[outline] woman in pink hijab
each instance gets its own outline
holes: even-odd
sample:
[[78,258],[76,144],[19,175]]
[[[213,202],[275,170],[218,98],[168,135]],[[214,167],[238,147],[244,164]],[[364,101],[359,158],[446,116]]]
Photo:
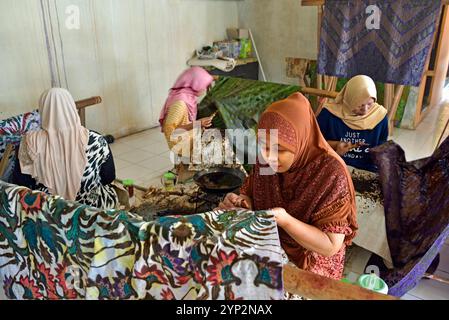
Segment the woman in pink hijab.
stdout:
[[190,160],[190,153],[192,149],[192,137],[194,121],[199,121],[202,128],[207,128],[211,126],[213,117],[204,118],[197,120],[198,102],[202,96],[206,94],[208,89],[212,84],[214,79],[207,71],[200,67],[192,67],[181,74],[170,91],[169,96],[160,115],[159,121],[169,147],[173,151],[175,155],[183,157],[182,163],[178,164],[176,168],[178,175],[178,181],[182,181],[188,179],[192,175],[188,171],[187,164]]
[[[190,132],[193,128],[193,122],[197,120],[198,103],[199,98],[205,94],[215,79],[207,71],[200,67],[192,67],[181,74],[170,91],[169,96],[160,115],[159,121],[170,148],[171,150],[176,143],[170,139],[172,134],[176,129],[183,129]],[[212,126],[212,117],[199,119],[201,126],[206,128]]]

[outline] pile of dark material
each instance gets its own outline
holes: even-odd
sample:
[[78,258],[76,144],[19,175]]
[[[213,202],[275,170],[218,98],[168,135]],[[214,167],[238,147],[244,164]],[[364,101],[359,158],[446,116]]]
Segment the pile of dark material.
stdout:
[[379,178],[376,174],[364,171],[354,170],[351,174],[354,185],[355,191],[356,189],[357,194],[374,202],[383,203],[383,197],[380,183]]

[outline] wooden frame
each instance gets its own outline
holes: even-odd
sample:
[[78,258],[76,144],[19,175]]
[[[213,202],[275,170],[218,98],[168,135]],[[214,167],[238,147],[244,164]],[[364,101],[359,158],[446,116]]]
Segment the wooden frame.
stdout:
[[102,102],[102,98],[98,96],[97,96],[82,100],[76,102],[76,107],[77,107],[80,118],[81,123],[84,127],[85,125],[86,118],[85,113],[85,108],[98,104],[100,104]]
[[301,87],[300,90],[301,93],[306,94],[315,95],[315,96],[333,99],[337,98],[338,92],[334,91],[320,89],[308,87]]
[[[443,5],[441,16],[438,22],[437,31],[434,36],[433,44],[432,49],[436,46],[436,54],[434,66],[435,70],[429,70],[430,63],[432,50],[426,60],[425,69],[419,88],[418,99],[414,121],[415,127],[421,122],[428,112],[429,112],[440,103],[432,100],[435,95],[436,83],[436,75],[441,72],[440,60],[442,56],[441,47],[443,43],[444,39],[443,38],[444,30],[449,27],[448,5]],[[431,78],[431,84],[429,94],[429,105],[426,109],[424,104],[425,92],[426,87],[428,78]],[[440,30],[440,34],[437,40],[437,37],[438,30]],[[445,74],[448,72],[445,70]],[[440,26],[440,21],[442,23]]]
[[[443,37],[448,32],[449,26],[449,0],[442,0],[442,20],[443,24],[438,26],[437,30],[441,27],[440,35],[437,40],[437,33],[435,33],[432,48],[436,47],[435,70],[429,70],[430,59],[432,52],[430,52],[426,62],[425,69],[419,89],[418,100],[416,107],[415,119],[413,125],[416,126],[420,123],[428,112],[436,105],[438,105],[439,101],[435,101],[434,96],[442,98],[434,93],[438,87],[436,83],[437,76],[442,79],[442,73],[446,74],[448,70],[442,70],[446,68],[441,68],[440,60],[444,53],[442,49],[446,43],[444,42],[449,40]],[[394,118],[404,89],[404,85],[397,85],[386,83],[385,88],[384,104],[387,110],[390,121],[389,126],[391,135],[394,129]],[[323,6],[326,0],[302,0],[302,6],[318,6],[318,47],[320,42],[321,25],[323,10]],[[325,89],[333,91],[335,90],[334,82],[333,77],[318,75],[317,88],[321,90],[323,83],[323,76]],[[430,106],[424,109],[424,96],[428,77],[432,77],[432,81],[429,96]],[[317,112],[318,115],[321,108]],[[439,19],[438,24],[441,23]]]

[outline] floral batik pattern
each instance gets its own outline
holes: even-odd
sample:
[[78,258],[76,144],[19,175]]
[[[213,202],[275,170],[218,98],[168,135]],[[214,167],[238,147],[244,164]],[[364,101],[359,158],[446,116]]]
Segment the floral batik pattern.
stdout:
[[[8,144],[12,144],[15,148],[18,146],[21,140],[22,136],[31,131],[35,131],[40,129],[40,114],[36,111],[23,114],[0,121],[0,159],[2,158],[6,148]],[[0,176],[0,178],[6,181],[9,180],[10,175],[12,171],[12,165],[14,161],[15,154],[10,155],[9,164],[3,177]]]
[[109,300],[114,299],[155,299],[159,300],[190,299],[283,299],[282,263],[281,251],[276,223],[271,213],[244,211],[211,212],[188,216],[170,216],[147,222],[140,217],[127,212],[114,210],[104,211],[24,188],[0,182],[0,287],[9,299],[38,299],[42,300],[75,299]]

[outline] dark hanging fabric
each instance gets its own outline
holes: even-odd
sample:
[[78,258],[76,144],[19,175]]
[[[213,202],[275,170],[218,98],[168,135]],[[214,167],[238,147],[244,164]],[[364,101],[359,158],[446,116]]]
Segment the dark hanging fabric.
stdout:
[[403,149],[395,143],[390,141],[381,146],[371,149],[372,158],[379,169],[379,176],[384,197],[384,204],[388,241],[395,269],[386,271],[383,276],[390,286],[402,281],[401,286],[408,286],[407,281],[416,281],[417,277],[408,275],[412,273],[421,273],[422,276],[442,246],[449,232],[449,138],[436,151],[433,155],[427,158],[411,162],[406,161]]
[[[379,82],[416,86],[420,85],[426,61],[431,49],[441,10],[441,0],[386,0],[382,1],[366,0],[326,0],[324,10],[321,33],[318,73],[343,78],[349,78],[359,74],[367,75]],[[376,17],[379,22],[376,26]]]

